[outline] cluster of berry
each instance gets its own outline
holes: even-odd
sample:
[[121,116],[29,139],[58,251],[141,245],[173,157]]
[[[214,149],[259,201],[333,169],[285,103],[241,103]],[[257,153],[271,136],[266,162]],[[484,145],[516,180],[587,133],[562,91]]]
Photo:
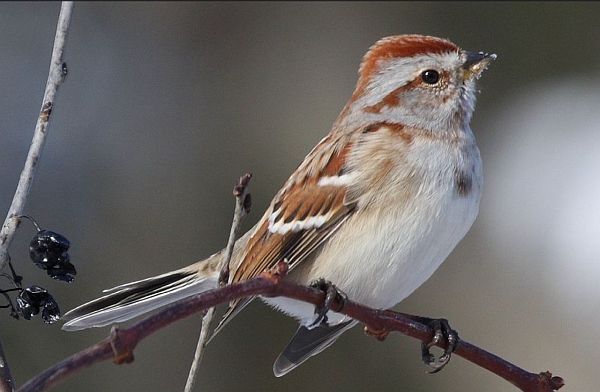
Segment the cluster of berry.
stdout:
[[[69,249],[70,243],[66,237],[53,231],[41,229],[34,219],[26,215],[18,217],[30,220],[38,231],[30,242],[30,258],[39,268],[44,269],[51,278],[70,283],[74,280],[76,273],[74,265],[70,263]],[[17,319],[21,316],[28,320],[41,312],[42,321],[50,324],[60,319],[60,310],[58,304],[47,290],[37,285],[33,285],[25,288],[21,285],[23,278],[16,273],[9,259],[11,275],[1,274],[13,283],[14,288],[0,291],[9,303],[0,307],[11,309],[11,316]],[[19,292],[14,305],[8,293],[10,292]]]

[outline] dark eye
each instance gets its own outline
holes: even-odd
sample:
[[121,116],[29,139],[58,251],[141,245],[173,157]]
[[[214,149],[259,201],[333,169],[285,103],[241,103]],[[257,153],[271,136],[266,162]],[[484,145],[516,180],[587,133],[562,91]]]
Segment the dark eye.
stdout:
[[428,84],[436,84],[439,80],[439,74],[437,71],[433,70],[426,70],[421,73],[421,77],[424,82]]

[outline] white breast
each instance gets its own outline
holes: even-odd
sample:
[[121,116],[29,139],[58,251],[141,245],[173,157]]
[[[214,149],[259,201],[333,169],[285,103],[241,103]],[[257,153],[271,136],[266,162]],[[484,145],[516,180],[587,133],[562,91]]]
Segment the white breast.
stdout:
[[[353,300],[375,308],[390,308],[404,299],[429,278],[469,230],[477,215],[481,190],[481,163],[478,149],[475,144],[444,149],[432,143],[425,143],[412,151],[421,162],[408,158],[423,169],[415,193],[408,196],[401,192],[392,192],[355,213],[330,240],[310,266],[303,266],[306,282],[320,278],[330,280]],[[307,325],[314,319],[314,306],[279,298],[268,298],[268,303],[299,319],[302,324]],[[462,195],[457,191],[456,173],[464,173],[471,178],[470,190]],[[330,325],[345,319],[341,315],[328,314]]]

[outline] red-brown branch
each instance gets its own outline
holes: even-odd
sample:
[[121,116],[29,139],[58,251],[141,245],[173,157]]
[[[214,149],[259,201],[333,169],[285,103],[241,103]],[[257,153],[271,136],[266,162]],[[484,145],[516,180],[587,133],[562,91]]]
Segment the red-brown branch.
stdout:
[[[82,369],[98,362],[110,359],[119,364],[133,361],[133,351],[139,342],[148,336],[174,322],[195,313],[235,299],[260,295],[265,296],[282,296],[318,305],[324,301],[324,293],[316,289],[297,285],[281,279],[285,272],[285,267],[281,265],[277,273],[266,273],[256,278],[240,283],[229,285],[199,294],[171,305],[159,312],[125,329],[113,328],[109,337],[71,356],[49,368],[22,386],[18,391],[22,392],[45,391]],[[531,373],[499,357],[461,339],[453,353],[503,378],[525,392],[550,392],[560,389],[564,384],[562,378],[553,375],[549,372]],[[401,314],[387,310],[375,310],[346,299],[343,304],[335,301],[330,309],[350,316],[377,331],[396,331],[428,343],[433,337],[432,329]]]

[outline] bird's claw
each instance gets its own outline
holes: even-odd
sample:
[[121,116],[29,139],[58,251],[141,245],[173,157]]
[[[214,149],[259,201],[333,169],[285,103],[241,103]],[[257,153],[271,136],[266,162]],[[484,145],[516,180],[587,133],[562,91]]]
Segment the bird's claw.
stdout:
[[[424,323],[434,330],[434,335],[430,342],[426,343],[422,341],[421,345],[422,361],[431,369],[427,371],[431,374],[436,373],[443,369],[450,360],[452,354],[456,348],[459,340],[458,333],[450,327],[447,319],[427,319]],[[444,341],[446,342],[446,347],[442,355],[437,358],[431,353],[430,348]]]
[[326,293],[325,301],[320,305],[315,307],[315,313],[317,316],[315,320],[310,324],[309,329],[322,323],[327,323],[327,314],[336,299],[343,305],[347,298],[346,294],[341,291],[332,283],[322,278],[314,281],[310,284],[310,287],[316,288]]

